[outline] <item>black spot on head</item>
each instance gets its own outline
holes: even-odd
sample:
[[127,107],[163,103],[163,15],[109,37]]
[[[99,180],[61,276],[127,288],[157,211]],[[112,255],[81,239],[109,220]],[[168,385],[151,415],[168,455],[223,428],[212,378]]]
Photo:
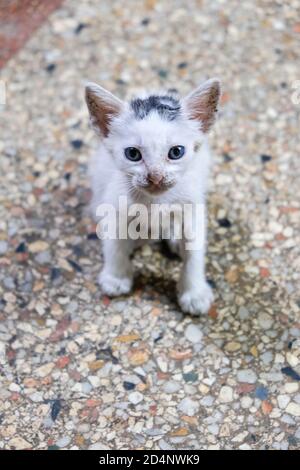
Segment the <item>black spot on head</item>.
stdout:
[[144,99],[137,98],[131,101],[131,107],[133,111],[136,118],[140,120],[144,119],[151,111],[156,111],[162,118],[167,120],[172,121],[177,118],[180,112],[180,105],[179,101],[175,98],[171,96],[166,95],[160,96],[156,95],[152,95]]

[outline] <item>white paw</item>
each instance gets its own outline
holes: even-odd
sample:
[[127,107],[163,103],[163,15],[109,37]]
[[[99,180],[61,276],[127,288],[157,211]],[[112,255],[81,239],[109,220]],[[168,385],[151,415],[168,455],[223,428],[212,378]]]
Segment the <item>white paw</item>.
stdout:
[[194,315],[198,315],[202,313],[207,313],[214,299],[212,290],[208,283],[204,282],[198,286],[180,293],[178,301],[181,308],[184,312]]
[[124,277],[120,278],[102,271],[98,277],[99,283],[102,293],[112,297],[121,295],[129,293],[131,289],[133,284],[132,277]]

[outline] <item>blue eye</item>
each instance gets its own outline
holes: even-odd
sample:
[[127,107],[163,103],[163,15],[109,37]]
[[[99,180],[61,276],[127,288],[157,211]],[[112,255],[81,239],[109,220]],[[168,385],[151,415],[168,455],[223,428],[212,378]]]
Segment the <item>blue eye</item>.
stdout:
[[183,146],[173,146],[175,147],[171,147],[168,154],[168,158],[172,160],[176,160],[179,159],[184,156],[185,151],[185,147]]
[[125,148],[124,152],[127,159],[133,162],[137,162],[141,160],[142,158],[141,152],[136,148],[134,147],[127,147],[129,148]]

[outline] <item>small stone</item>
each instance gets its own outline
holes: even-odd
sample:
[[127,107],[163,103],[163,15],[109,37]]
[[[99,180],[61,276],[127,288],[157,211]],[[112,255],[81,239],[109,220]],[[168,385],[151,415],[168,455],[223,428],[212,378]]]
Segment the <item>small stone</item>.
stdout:
[[242,306],[239,309],[239,310],[238,314],[240,319],[243,320],[244,320],[248,319],[250,315],[249,311],[246,307]]
[[56,361],[55,365],[60,369],[62,369],[66,367],[70,362],[70,358],[67,356],[63,356],[61,357]]
[[56,444],[59,448],[63,448],[68,446],[69,445],[71,441],[70,437],[66,436],[61,438],[56,442]]
[[241,344],[237,342],[230,342],[225,345],[225,350],[229,352],[234,352],[238,351],[241,347]]
[[183,361],[192,357],[193,357],[193,354],[191,350],[189,349],[185,350],[171,350],[169,354],[170,358],[173,359],[177,361]]
[[243,396],[241,399],[241,405],[243,409],[249,409],[253,402],[253,399],[251,397],[247,396]]
[[297,367],[300,361],[300,357],[298,357],[292,352],[288,351],[286,354],[286,357],[287,361],[292,368],[293,368]]
[[5,254],[8,249],[8,243],[5,241],[0,240],[0,255],[1,255]]
[[46,66],[46,70],[48,73],[52,73],[56,68],[56,64],[55,63],[51,63]]
[[25,242],[21,242],[18,246],[15,251],[17,253],[24,253],[28,250],[27,249]]
[[250,352],[254,357],[258,357],[258,351],[256,346],[255,345],[250,348]]
[[227,403],[232,402],[233,398],[233,390],[231,387],[227,386],[223,386],[220,391],[219,396],[219,401],[222,403]]
[[147,351],[145,350],[141,350],[135,349],[137,350],[132,350],[128,352],[128,356],[130,364],[135,366],[139,366],[144,364],[148,361],[149,357],[149,355]]
[[168,71],[164,69],[160,69],[158,72],[159,77],[162,78],[166,78],[168,75]]
[[189,432],[187,428],[177,428],[177,429],[171,432],[170,435],[171,437],[182,436],[186,436],[190,433]]
[[177,64],[178,69],[185,69],[188,65],[188,63],[186,62],[180,62],[179,64],[178,62],[178,66]]
[[54,363],[48,363],[41,366],[36,369],[36,373],[38,377],[45,377],[50,374],[52,370],[54,367]]
[[261,156],[261,160],[263,163],[270,162],[268,161],[272,160],[272,156],[266,154],[262,154]]
[[80,389],[81,387],[82,392],[86,394],[89,394],[91,392],[92,388],[92,387],[91,383],[87,382],[83,382],[80,388],[80,384],[75,384],[78,385]]
[[195,415],[199,409],[199,403],[196,401],[188,397],[186,397],[179,403],[178,408],[182,413],[186,415],[191,416]]
[[88,449],[91,450],[110,450],[110,446],[109,448],[107,445],[100,442],[96,442],[98,443],[95,443],[91,445],[90,445]]
[[130,382],[124,381],[123,384],[124,389],[128,391],[133,390],[135,388],[136,384]]
[[98,376],[92,375],[94,376],[89,376],[88,379],[91,384],[93,388],[98,388],[100,385],[100,378]]
[[245,444],[241,444],[239,447],[240,450],[251,450],[251,446],[249,444],[243,443]]
[[185,336],[187,340],[193,343],[200,343],[202,339],[203,335],[202,331],[194,324],[192,323],[188,325],[185,331]]
[[75,140],[71,140],[70,144],[71,144],[73,148],[78,150],[79,149],[83,146],[83,141],[80,139],[73,139]]
[[219,426],[216,424],[212,424],[207,427],[208,432],[214,435],[217,435],[219,432]]
[[285,367],[281,369],[281,372],[294,380],[300,381],[300,375],[294,370],[290,367]]
[[98,370],[102,368],[104,366],[105,362],[102,360],[98,360],[90,362],[88,364],[89,369],[93,372]]
[[44,251],[45,251],[49,248],[49,244],[46,242],[42,240],[38,240],[34,242],[29,244],[28,248],[31,253],[38,253]]
[[11,383],[9,387],[9,389],[11,392],[15,392],[19,393],[21,391],[21,387],[17,384],[15,383]]
[[261,400],[266,400],[268,396],[268,392],[267,388],[262,386],[258,386],[255,391],[255,397]]
[[221,218],[223,219],[218,219],[218,223],[220,227],[225,228],[230,228],[232,224],[231,223],[227,218]]
[[135,405],[141,402],[144,398],[143,394],[137,391],[129,394],[128,399],[130,402],[131,403]]
[[34,403],[42,402],[43,400],[43,395],[42,393],[37,391],[37,392],[32,393],[29,397],[31,401],[36,402]]
[[279,395],[277,398],[277,400],[279,408],[284,409],[285,409],[288,404],[290,401],[290,397],[287,395]]
[[237,376],[237,380],[240,382],[246,383],[253,384],[257,381],[257,377],[253,370],[248,369],[244,369],[246,370],[242,370],[238,371]]
[[60,400],[54,400],[53,404],[52,402],[51,413],[51,418],[54,422],[56,420],[62,408],[62,404]]
[[167,381],[163,386],[163,391],[168,394],[172,394],[178,392],[182,387],[180,383],[175,381]]
[[273,318],[268,314],[264,312],[258,314],[258,322],[261,328],[265,330],[266,330],[270,329],[273,324]]
[[285,392],[289,394],[296,393],[298,391],[299,387],[298,383],[296,382],[289,382],[284,385]]
[[89,26],[87,23],[84,23],[80,22],[76,27],[74,31],[74,33],[78,35],[79,34],[80,34],[82,30]]
[[262,402],[262,411],[264,415],[266,415],[270,414],[273,408],[272,404],[269,401],[265,400],[263,401]]
[[194,372],[183,373],[183,377],[185,381],[186,382],[196,382],[198,379],[198,374]]
[[300,404],[294,402],[290,402],[287,406],[285,411],[293,416],[300,417]]
[[21,437],[15,437],[11,439],[10,438],[9,445],[10,447],[16,450],[21,450],[28,449],[32,448],[32,445],[27,441]]
[[122,343],[131,343],[139,340],[140,338],[141,337],[137,334],[133,333],[131,334],[125,335],[121,335],[115,338],[116,341]]
[[173,447],[166,442],[165,440],[161,439],[160,439],[158,443],[160,449],[163,450],[173,450]]
[[232,266],[225,274],[225,278],[228,283],[233,284],[237,282],[239,278],[239,274],[240,275],[238,267],[234,266]]

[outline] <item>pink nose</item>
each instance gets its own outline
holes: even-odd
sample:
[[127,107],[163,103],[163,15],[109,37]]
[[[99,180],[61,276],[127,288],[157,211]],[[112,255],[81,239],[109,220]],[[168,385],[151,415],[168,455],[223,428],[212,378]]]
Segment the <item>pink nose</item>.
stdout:
[[163,179],[163,176],[158,174],[149,174],[148,177],[148,181],[156,185],[159,185]]

